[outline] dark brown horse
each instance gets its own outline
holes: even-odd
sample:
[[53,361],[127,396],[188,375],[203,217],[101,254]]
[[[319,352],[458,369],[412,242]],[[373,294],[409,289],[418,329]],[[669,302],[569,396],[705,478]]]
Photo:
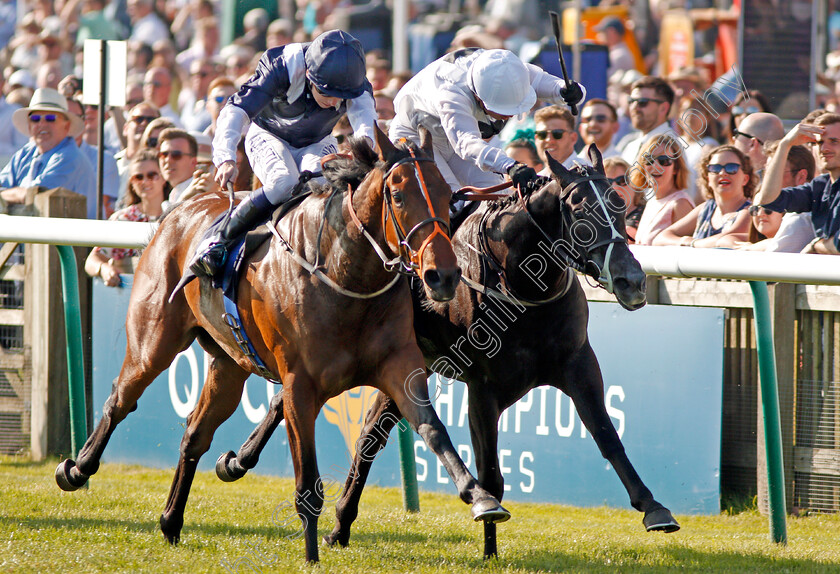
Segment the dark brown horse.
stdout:
[[[239,285],[238,307],[246,334],[276,380],[283,380],[283,407],[296,476],[296,509],[303,522],[307,561],[318,561],[317,520],[323,504],[323,491],[315,458],[314,421],[325,401],[347,390],[367,383],[392,396],[413,427],[442,461],[476,520],[504,521],[510,514],[476,482],[454,450],[445,428],[430,405],[413,397],[427,397],[423,358],[414,337],[412,304],[407,280],[382,264],[388,253],[398,255],[402,265],[417,268],[430,298],[445,301],[453,296],[460,274],[448,236],[448,202],[452,193],[431,159],[431,139],[426,133],[420,150],[412,145],[394,146],[377,130],[380,157],[362,140],[353,143],[354,159],[337,159],[325,164],[325,175],[332,185],[318,190],[278,224],[274,232],[284,239],[263,244],[249,259]],[[56,470],[57,483],[65,490],[76,490],[97,470],[102,453],[116,425],[135,409],[141,393],[196,337],[212,360],[197,406],[188,417],[177,470],[159,526],[171,544],[179,540],[186,502],[199,458],[209,449],[215,430],[237,409],[246,377],[257,369],[237,343],[225,319],[221,293],[204,279],[190,284],[168,304],[167,299],[208,224],[225,211],[227,202],[218,194],[183,203],[166,217],[144,253],[137,270],[126,322],[127,350],[123,365],[96,429],[78,456],[78,463],[66,459]],[[317,278],[300,265],[303,260],[320,262]]]
[[[632,466],[605,407],[603,382],[598,362],[587,338],[588,305],[571,266],[585,272],[615,295],[620,304],[631,311],[645,305],[645,275],[624,240],[624,204],[605,179],[601,155],[593,145],[588,152],[594,167],[578,167],[570,171],[549,157],[554,180],[528,196],[514,196],[482,206],[466,218],[453,237],[453,246],[465,275],[454,299],[445,304],[431,301],[415,289],[415,331],[429,369],[469,385],[469,425],[481,485],[501,500],[504,484],[497,455],[498,421],[501,413],[533,389],[542,385],[554,386],[572,398],[582,421],[626,488],[633,507],[643,512],[646,530],[674,531],[680,528],[670,512],[653,497]],[[337,525],[325,541],[347,545],[361,495],[375,453],[385,446],[388,435],[401,416],[400,405],[380,393],[368,414],[356,450],[357,454],[336,509]],[[282,410],[274,409],[258,427],[236,455],[228,452],[217,465],[217,473],[225,480],[235,479],[256,463],[259,453],[282,418]],[[499,343],[491,355],[471,344],[471,328],[480,325],[492,329]],[[495,524],[485,523],[484,556],[497,554]],[[271,404],[278,407],[285,399],[280,393]]]

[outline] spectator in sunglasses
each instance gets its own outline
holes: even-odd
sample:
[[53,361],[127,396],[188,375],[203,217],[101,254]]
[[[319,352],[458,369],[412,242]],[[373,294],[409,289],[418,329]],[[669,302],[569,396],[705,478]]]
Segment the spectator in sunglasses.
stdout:
[[645,206],[644,194],[635,192],[629,182],[627,175],[631,166],[619,157],[615,156],[604,160],[605,174],[611,185],[611,189],[620,194],[626,206],[625,219],[625,227],[629,243],[635,243],[638,228]]
[[215,136],[217,120],[222,109],[227,103],[229,99],[236,91],[236,87],[234,81],[225,75],[212,80],[208,89],[207,108],[210,115],[211,123],[203,132],[212,138]]
[[619,128],[617,111],[614,105],[606,100],[594,98],[587,101],[581,109],[579,131],[584,145],[595,144],[598,148],[603,158],[607,159],[619,155],[614,142],[614,137]]
[[552,105],[540,109],[534,114],[535,128],[535,142],[538,155],[544,167],[540,175],[551,176],[546,155],[550,154],[552,158],[562,163],[567,168],[571,168],[575,161],[588,165],[590,161],[578,157],[574,150],[579,135],[574,129],[575,123],[574,118],[568,108]]
[[[136,153],[129,166],[129,182],[126,195],[126,207],[113,213],[109,219],[113,221],[128,221],[143,222],[156,221],[162,213],[164,200],[171,188],[161,175],[156,152],[149,148]],[[135,249],[95,247],[88,256],[84,266],[86,273],[92,277],[100,277],[107,286],[116,287],[121,285],[120,273],[133,273],[135,258],[140,254]]]
[[648,141],[642,148],[634,165],[630,170],[628,182],[637,195],[644,196],[646,203],[636,232],[635,243],[643,245],[651,245],[656,237],[665,229],[689,213],[695,206],[694,196],[687,189],[689,182],[689,172],[681,146],[675,139],[669,136],[662,135]]
[[[732,234],[718,242],[718,246],[725,247],[730,246],[746,250],[797,253],[807,246],[816,236],[812,225],[810,213],[785,213],[758,205],[752,205],[749,209],[751,217],[751,225],[748,234],[744,237]],[[814,177],[816,165],[810,150],[806,146],[796,145],[791,147],[782,179],[782,187],[791,187],[805,184]],[[766,146],[769,161],[776,152],[779,142]]]
[[750,215],[748,209],[751,204],[750,200],[757,188],[757,178],[754,173],[749,158],[743,152],[731,145],[722,145],[714,149],[703,158],[698,166],[698,185],[707,200],[696,207],[684,217],[665,229],[654,240],[653,245],[678,245],[694,247],[717,247],[719,243],[725,243],[731,241],[726,236],[732,234],[747,234],[750,223]]
[[671,129],[668,120],[671,108],[674,102],[674,91],[670,84],[662,78],[654,76],[644,76],[635,82],[632,87],[629,99],[629,109],[632,126],[636,131],[627,135],[618,143],[617,147],[623,159],[632,165],[635,161],[643,144],[650,138],[666,133]]
[[182,195],[189,197],[215,189],[210,174],[197,170],[198,160],[198,144],[194,136],[179,128],[167,128],[162,131],[159,138],[159,146],[158,157],[161,173],[165,180],[173,187],[163,208],[166,208],[183,200]]
[[145,149],[152,149],[157,152],[160,147],[160,135],[164,129],[176,127],[174,123],[168,118],[161,117],[153,120],[146,126],[141,138],[141,147]]
[[764,147],[781,139],[785,134],[783,123],[776,115],[764,112],[757,112],[745,116],[736,129],[732,133],[732,144],[749,157],[760,183],[767,159]]
[[[85,124],[80,117],[69,113],[66,98],[54,89],[42,88],[35,90],[29,106],[15,110],[12,116],[12,123],[18,131],[29,136],[29,141],[15,153],[0,173],[0,197],[8,203],[26,203],[30,188],[42,186],[48,189],[62,187],[90,198],[96,196],[94,171],[89,161],[79,149],[74,139],[82,134]],[[88,201],[87,215],[91,220],[96,218],[96,202]]]
[[[777,150],[768,166],[756,204],[765,206],[771,209],[792,212],[810,212],[816,237],[802,252],[840,255],[840,201],[838,197],[840,186],[837,181],[840,176],[840,114],[824,113],[811,124],[799,123],[779,142]],[[792,147],[807,143],[817,146],[819,150],[818,166],[827,172],[801,185],[783,188],[782,176]]]
[[337,150],[340,153],[350,153],[350,142],[349,138],[353,135],[353,130],[348,117],[345,113],[339,120],[333,128],[331,136],[332,135],[336,142]]
[[769,113],[772,112],[769,100],[763,93],[758,90],[750,90],[745,93],[740,91],[735,98],[729,112],[729,121],[728,123],[729,135],[734,135],[735,129],[739,127],[744,118],[753,113],[765,112]]

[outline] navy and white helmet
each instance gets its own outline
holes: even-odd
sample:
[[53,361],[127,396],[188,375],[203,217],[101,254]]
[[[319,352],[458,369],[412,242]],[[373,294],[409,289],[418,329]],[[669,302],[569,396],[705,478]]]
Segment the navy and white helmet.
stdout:
[[305,52],[306,75],[310,82],[324,95],[343,99],[353,99],[360,96],[366,89],[366,69],[364,52],[359,41],[349,34],[340,30],[331,30],[321,34],[310,43]]

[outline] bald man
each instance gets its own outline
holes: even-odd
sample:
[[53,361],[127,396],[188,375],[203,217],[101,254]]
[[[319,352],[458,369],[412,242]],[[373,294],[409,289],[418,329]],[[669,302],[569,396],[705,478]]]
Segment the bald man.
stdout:
[[764,150],[764,145],[772,143],[782,139],[785,135],[785,130],[781,119],[771,113],[758,112],[749,115],[744,118],[738,127],[733,133],[733,145],[745,154],[749,156],[754,170],[761,180],[767,160]]

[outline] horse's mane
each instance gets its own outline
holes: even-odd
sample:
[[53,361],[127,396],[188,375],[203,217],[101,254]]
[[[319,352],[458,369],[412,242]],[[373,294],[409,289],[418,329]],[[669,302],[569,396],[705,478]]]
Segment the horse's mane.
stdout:
[[[353,137],[349,139],[352,157],[339,156],[326,162],[323,167],[323,176],[327,180],[326,184],[309,184],[313,195],[324,195],[336,191],[343,192],[349,187],[356,189],[371,170],[378,168],[384,170],[388,167],[381,159],[366,137]],[[406,142],[396,145],[399,153],[388,159],[390,165],[409,154],[409,149],[418,151],[417,146],[412,142]]]

